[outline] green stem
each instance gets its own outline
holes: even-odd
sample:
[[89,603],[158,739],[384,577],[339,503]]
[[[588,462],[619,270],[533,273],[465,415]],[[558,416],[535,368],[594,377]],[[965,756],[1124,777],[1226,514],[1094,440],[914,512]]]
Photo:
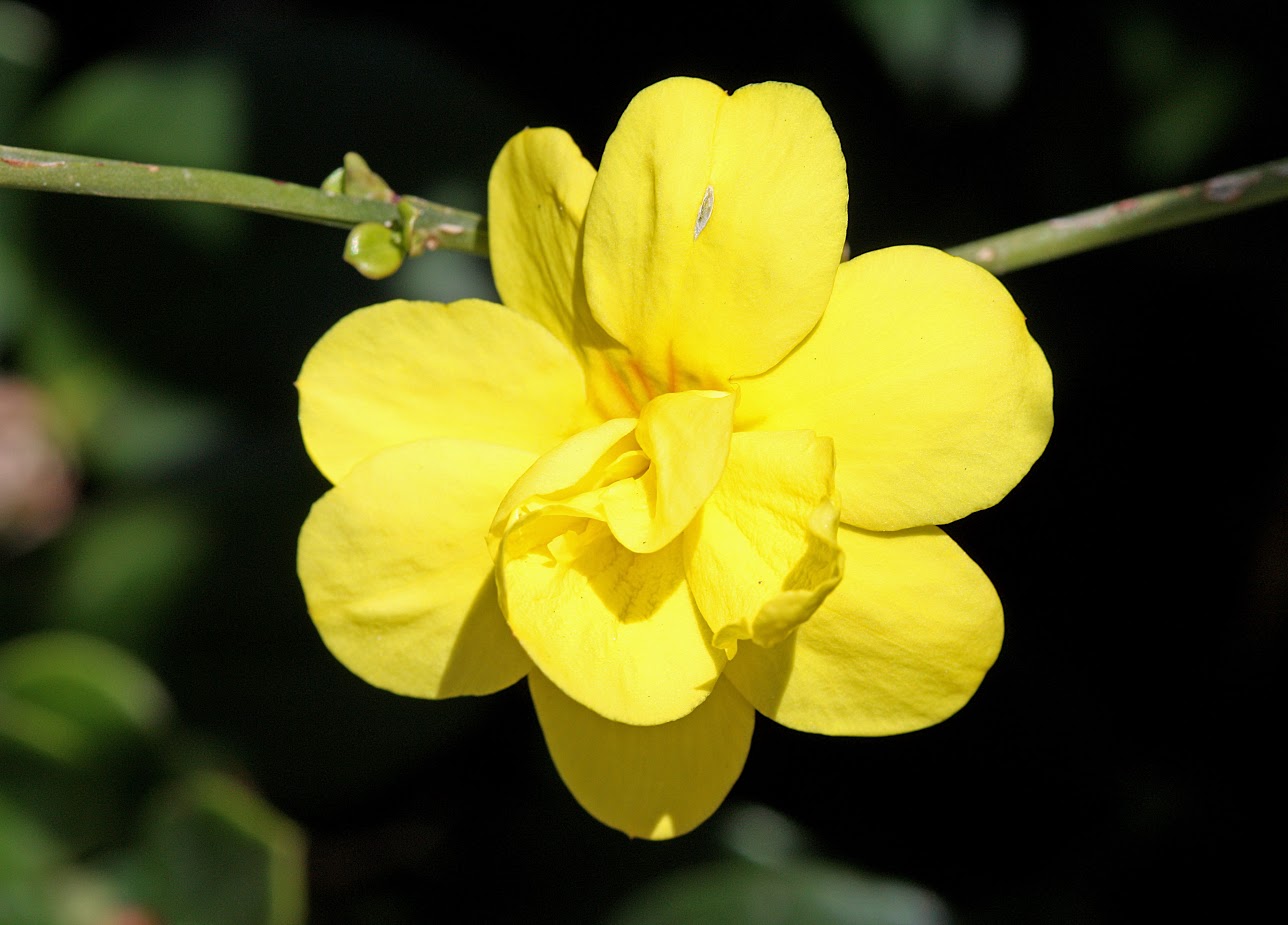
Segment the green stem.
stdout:
[[[205,169],[159,166],[0,146],[0,186],[111,197],[189,201],[219,204],[347,229],[365,223],[378,223],[414,239],[403,247],[412,254],[439,247],[487,256],[487,235],[481,216],[406,195],[387,199],[355,196],[252,176]],[[954,247],[949,251],[1001,274],[1186,224],[1194,224],[1288,198],[1288,158],[1172,189],[1144,194],[1068,216],[1055,218]]]
[[1288,198],[1288,159],[1282,159],[1173,189],[1148,193],[1067,216],[1055,218],[950,248],[949,252],[973,261],[998,275],[1172,228],[1209,220]]
[[415,224],[426,236],[425,249],[440,247],[487,255],[486,234],[479,215],[408,196],[396,197],[391,201],[347,195],[265,178],[215,170],[163,166],[25,149],[0,145],[0,187],[7,187],[119,198],[184,201],[217,204],[341,228],[351,228],[367,221],[397,227],[406,221],[408,213],[415,215]]

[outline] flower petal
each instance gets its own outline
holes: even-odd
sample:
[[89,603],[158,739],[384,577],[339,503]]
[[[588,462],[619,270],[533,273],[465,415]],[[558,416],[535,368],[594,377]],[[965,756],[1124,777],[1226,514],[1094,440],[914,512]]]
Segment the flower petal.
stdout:
[[575,435],[544,455],[512,488],[503,501],[491,526],[495,537],[510,523],[554,501],[565,502],[559,510],[606,522],[619,542],[632,552],[649,553],[668,545],[686,528],[718,482],[726,464],[736,398],[731,393],[691,391],[661,395],[648,404],[637,421],[616,418]]
[[692,526],[684,534],[687,576],[697,605],[714,633],[713,643],[732,658],[740,640],[751,640],[762,646],[774,646],[809,617],[841,579],[843,558],[836,540],[840,504],[833,485],[834,461],[832,442],[805,431],[735,433],[724,475]]
[[726,662],[723,654],[709,646],[710,633],[693,603],[685,579],[680,543],[640,556],[622,547],[603,523],[551,505],[511,525],[501,543],[496,566],[502,606],[513,632],[537,666],[569,696],[607,719],[638,725],[657,725],[687,715],[707,697]]
[[928,248],[904,246],[864,254],[842,266],[830,306],[815,332],[780,365],[764,376],[742,382],[741,425],[769,429],[811,428],[836,440],[837,476],[845,522],[877,531],[946,523],[996,503],[1022,478],[1045,447],[1052,428],[1052,376],[1042,352],[1027,331],[1024,318],[1003,286],[989,273],[971,262]]
[[998,655],[1003,633],[1002,608],[992,585],[976,564],[940,529],[929,527],[882,535],[843,527],[838,537],[846,556],[846,576],[810,619],[783,643],[771,649],[744,644],[726,669],[726,675],[761,713],[796,730],[836,735],[889,735],[920,729],[948,718],[969,700]]
[[440,437],[474,440],[542,452],[576,429],[586,406],[582,370],[571,353],[537,323],[497,304],[465,299],[451,304],[397,301],[362,308],[340,320],[310,351],[299,376],[301,430],[309,454],[325,477],[336,483],[359,461],[380,450],[415,440]]
[[585,217],[584,272],[591,312],[608,333],[627,346],[649,375],[669,392],[692,387],[722,388],[729,377],[759,374],[780,360],[815,325],[826,304],[841,255],[847,219],[847,184],[838,138],[818,99],[805,88],[781,83],[750,84],[730,96],[710,82],[675,77],[644,90],[633,99],[607,143]]
[[520,519],[553,502],[574,501],[580,513],[592,509],[599,515],[598,496],[583,500],[578,497],[594,492],[615,480],[639,475],[648,464],[634,436],[636,421],[632,419],[613,419],[575,434],[542,456],[512,485],[500,504],[492,521],[491,533],[498,541],[513,520]]
[[312,506],[299,538],[298,570],[311,615],[326,645],[339,660],[369,683],[403,695],[434,698],[494,692],[515,682],[529,670],[530,662],[509,631],[497,601],[492,561],[484,539],[488,519],[507,486],[533,461],[531,452],[468,441],[437,439],[402,445],[368,458]]
[[689,715],[667,724],[644,727],[611,722],[567,697],[541,673],[533,671],[528,682],[544,737],[560,776],[581,806],[598,820],[633,837],[665,839],[684,834],[703,822],[720,806],[742,771],[750,746],[755,712],[729,682],[719,681],[709,697]]
[[734,394],[722,392],[691,391],[661,395],[644,407],[636,429],[636,438],[651,464],[638,478],[622,479],[607,488],[602,498],[606,519],[618,541],[633,552],[646,553],[660,549],[682,534],[721,478],[729,452],[735,404]]
[[575,307],[576,260],[582,223],[595,172],[566,131],[554,128],[539,128],[522,131],[505,145],[492,168],[488,188],[488,230],[494,281],[505,305],[541,323],[571,348],[577,349],[579,320]]

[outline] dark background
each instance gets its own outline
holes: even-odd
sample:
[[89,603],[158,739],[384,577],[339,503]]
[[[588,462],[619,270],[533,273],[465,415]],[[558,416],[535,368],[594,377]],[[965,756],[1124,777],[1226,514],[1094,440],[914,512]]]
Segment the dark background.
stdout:
[[[940,727],[892,739],[830,739],[791,732],[760,718],[747,768],[720,814],[695,833],[668,844],[633,842],[584,815],[553,773],[523,685],[482,701],[417,702],[367,687],[328,655],[310,624],[294,573],[295,536],[310,504],[326,487],[299,445],[293,379],[309,346],[344,313],[395,294],[443,300],[487,293],[484,261],[432,254],[384,284],[365,281],[339,260],[343,232],[250,215],[230,221],[120,202],[11,193],[37,294],[0,347],[7,372],[42,378],[29,346],[41,312],[60,311],[116,367],[200,423],[164,467],[115,469],[87,445],[80,508],[65,534],[5,564],[4,638],[51,625],[84,627],[139,652],[173,693],[184,727],[228,756],[269,801],[308,830],[312,922],[605,921],[665,877],[728,854],[728,833],[746,807],[768,806],[807,841],[811,856],[921,884],[941,896],[959,922],[1235,921],[1282,904],[1281,739],[1288,579],[1288,494],[1284,360],[1288,339],[1288,213],[1282,204],[1006,275],[1055,373],[1056,427],[1049,449],[1007,500],[948,529],[994,580],[1008,613],[1002,657],[971,704]],[[1236,0],[1193,12],[1162,1],[1053,4],[796,0],[766,10],[673,2],[581,8],[529,4],[515,14],[492,4],[389,6],[323,3],[95,5],[74,12],[43,4],[56,38],[7,141],[39,147],[95,142],[81,153],[173,162],[162,125],[109,124],[81,136],[49,113],[84,74],[123,57],[161,68],[208,61],[234,103],[209,164],[313,185],[355,149],[397,189],[480,210],[491,158],[524,125],[564,126],[594,162],[628,100],[648,83],[677,73],[708,78],[729,89],[768,78],[810,86],[832,114],[850,168],[852,249],[913,242],[945,246],[1158,188],[1288,155],[1288,73],[1281,35],[1263,21],[1265,4]],[[150,586],[78,618],[64,565],[87,518],[119,505],[152,504],[185,552]]]

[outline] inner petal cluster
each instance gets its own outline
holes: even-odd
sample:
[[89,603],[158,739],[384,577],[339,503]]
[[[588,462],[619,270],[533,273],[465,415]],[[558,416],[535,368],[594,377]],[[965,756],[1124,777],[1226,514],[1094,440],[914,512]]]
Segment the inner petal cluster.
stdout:
[[721,391],[664,394],[645,406],[638,419],[614,419],[577,434],[540,458],[512,487],[498,509],[491,532],[501,602],[511,629],[539,669],[568,695],[606,717],[642,726],[668,722],[688,714],[708,695],[725,664],[724,655],[710,646],[710,633],[694,603],[686,582],[682,544],[676,543],[722,478],[732,435],[734,396]]
[[638,418],[616,418],[576,434],[540,458],[511,488],[499,507],[490,532],[502,609],[512,631],[539,670],[566,694],[605,718],[636,725],[668,723],[687,715],[706,699],[741,640],[773,646],[809,617],[840,579],[842,558],[836,539],[840,507],[833,483],[834,462],[831,442],[806,433],[733,433],[736,396],[724,391],[694,391],[662,394],[645,405]]

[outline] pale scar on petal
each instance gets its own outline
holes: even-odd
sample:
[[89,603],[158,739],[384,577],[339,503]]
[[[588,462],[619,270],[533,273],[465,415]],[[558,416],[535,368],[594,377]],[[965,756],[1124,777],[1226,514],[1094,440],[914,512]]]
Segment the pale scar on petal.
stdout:
[[712,186],[708,185],[706,189],[698,211],[693,234],[693,238],[695,241],[708,223],[712,213],[714,202],[714,191]]

